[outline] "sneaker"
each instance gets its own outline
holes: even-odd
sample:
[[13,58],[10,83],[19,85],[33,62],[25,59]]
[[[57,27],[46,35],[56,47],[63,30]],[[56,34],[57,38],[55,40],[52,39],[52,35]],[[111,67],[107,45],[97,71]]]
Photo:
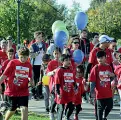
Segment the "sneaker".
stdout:
[[49,108],[46,108],[46,112],[49,113]]
[[50,120],[55,120],[54,113],[49,113]]
[[73,119],[68,118],[65,116],[64,120],[71,120]]
[[82,103],[88,103],[88,101],[86,99],[82,98]]
[[107,118],[103,118],[103,120],[107,120]]
[[40,99],[44,99],[44,97],[45,96],[41,95],[37,97]]
[[77,115],[74,115],[74,120],[79,120]]

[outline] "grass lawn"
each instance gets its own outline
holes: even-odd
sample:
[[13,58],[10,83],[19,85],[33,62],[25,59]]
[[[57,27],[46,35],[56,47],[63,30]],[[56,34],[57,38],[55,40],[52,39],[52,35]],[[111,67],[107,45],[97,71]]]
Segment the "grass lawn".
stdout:
[[[40,115],[30,112],[29,112],[28,116],[28,120],[49,120],[49,117],[46,115]],[[22,114],[18,113],[17,115],[15,114],[12,116],[10,120],[21,120],[21,116],[20,115]]]

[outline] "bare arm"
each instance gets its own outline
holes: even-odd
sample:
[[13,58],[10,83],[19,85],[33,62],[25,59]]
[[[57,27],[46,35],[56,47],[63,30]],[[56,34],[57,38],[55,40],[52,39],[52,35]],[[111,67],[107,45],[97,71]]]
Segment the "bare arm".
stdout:
[[29,81],[32,87],[36,86],[34,84],[34,82],[32,78],[31,79],[30,77]]
[[4,83],[3,82],[7,77],[8,76],[2,75],[1,74],[0,80],[0,84]]

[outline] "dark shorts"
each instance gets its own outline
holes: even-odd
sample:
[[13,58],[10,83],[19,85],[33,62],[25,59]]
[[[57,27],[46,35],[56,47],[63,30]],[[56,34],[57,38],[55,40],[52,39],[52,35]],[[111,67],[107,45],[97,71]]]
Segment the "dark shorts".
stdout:
[[25,106],[23,107],[28,107],[28,96],[16,97],[14,97],[6,96],[7,101],[10,105],[9,111],[10,109],[10,111],[14,111],[18,108],[17,107]]

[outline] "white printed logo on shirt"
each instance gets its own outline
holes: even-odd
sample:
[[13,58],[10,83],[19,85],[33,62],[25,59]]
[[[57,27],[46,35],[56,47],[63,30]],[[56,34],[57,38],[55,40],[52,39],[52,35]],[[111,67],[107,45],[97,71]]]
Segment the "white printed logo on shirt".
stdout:
[[20,86],[21,86],[21,85],[25,79],[27,79],[29,76],[29,68],[27,67],[20,66],[16,66],[15,75],[14,81],[13,81],[15,85]]
[[69,92],[73,89],[73,84],[74,80],[73,77],[73,73],[64,73],[64,83],[65,81],[64,88],[63,86],[64,91]]
[[100,71],[99,73],[99,77],[101,81],[105,81],[106,82],[110,81],[109,72],[110,71]]
[[109,71],[100,71],[99,74],[100,81],[100,85],[103,87],[107,87],[109,80],[110,82]]

